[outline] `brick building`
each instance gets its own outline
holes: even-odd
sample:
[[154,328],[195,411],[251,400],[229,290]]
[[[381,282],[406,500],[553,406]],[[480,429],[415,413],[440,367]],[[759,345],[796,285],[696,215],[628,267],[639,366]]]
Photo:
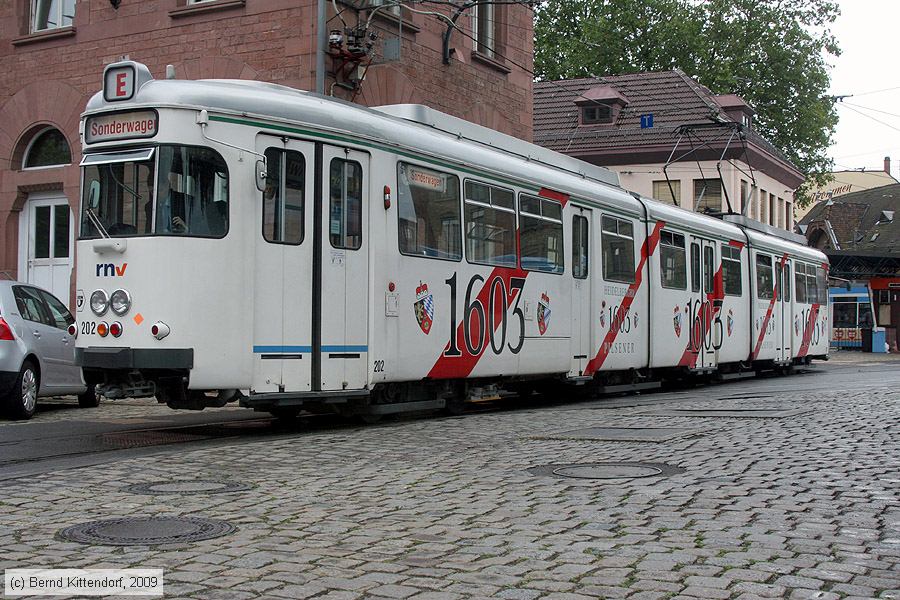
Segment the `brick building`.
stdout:
[[[237,78],[261,80],[314,91],[317,80],[317,2],[313,0],[14,0],[0,3],[0,276],[39,283],[65,298],[69,293],[74,262],[74,212],[79,201],[79,117],[89,97],[99,89],[104,66],[125,56],[147,64],[156,78],[165,77],[167,65],[173,65],[178,78]],[[532,128],[532,18],[530,10],[520,3],[477,5],[460,14],[445,46],[446,23],[436,17],[396,6],[381,6],[385,0],[355,5],[327,2],[327,30],[339,30],[346,50],[359,25],[368,26],[357,45],[373,44],[370,53],[348,60],[348,53],[329,46],[323,92],[370,106],[397,103],[420,103],[530,141]],[[374,42],[367,34],[378,33]]]

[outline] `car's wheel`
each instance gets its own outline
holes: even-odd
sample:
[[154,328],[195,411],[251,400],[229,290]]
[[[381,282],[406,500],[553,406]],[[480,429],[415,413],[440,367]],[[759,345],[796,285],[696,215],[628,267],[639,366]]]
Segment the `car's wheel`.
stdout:
[[100,398],[95,390],[95,386],[92,384],[88,386],[86,391],[78,396],[78,400],[80,408],[91,408],[99,406],[100,402]]
[[39,376],[36,367],[29,361],[24,361],[14,387],[7,398],[6,405],[8,415],[14,419],[29,419],[34,415],[39,388]]

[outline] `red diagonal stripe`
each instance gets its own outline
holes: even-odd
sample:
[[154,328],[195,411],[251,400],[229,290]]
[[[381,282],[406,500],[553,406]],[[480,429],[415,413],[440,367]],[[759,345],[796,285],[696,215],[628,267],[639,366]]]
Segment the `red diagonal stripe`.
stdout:
[[[468,352],[465,342],[465,316],[460,310],[458,314],[459,324],[455,333],[457,347],[462,354],[458,357],[446,356],[442,353],[428,374],[429,378],[442,379],[467,377],[474,369],[482,355],[490,346],[489,331],[483,332],[484,340],[480,353],[473,355]],[[498,275],[502,279],[508,298],[508,306],[513,307],[519,289],[510,290],[510,279],[514,277],[527,278],[528,272],[518,268],[513,269],[502,267],[497,267],[487,276],[477,298],[471,302],[479,301],[484,308],[486,321],[494,323],[496,329],[502,321],[502,307],[499,302],[495,307],[493,320],[488,313],[491,284]],[[481,336],[476,319],[472,319],[470,335],[472,340],[476,340]],[[465,283],[459,282],[458,294],[463,298],[465,297]],[[449,348],[449,342],[445,349]]]
[[[714,291],[711,293],[707,293],[707,306],[711,306],[709,319],[706,319],[704,334],[702,339],[705,339],[717,314],[721,311],[721,306],[715,306],[715,300],[724,300],[724,289],[722,265],[721,262],[714,278]],[[702,348],[703,340],[701,340],[701,348],[695,351],[691,346],[691,340],[689,339],[685,350],[677,366],[686,366],[690,368],[694,368]],[[691,322],[689,332],[694,328]]]
[[812,304],[812,305],[806,326],[804,330],[801,346],[798,356],[803,357],[808,354],[810,344],[813,331],[820,308],[820,304]]
[[665,221],[657,221],[653,231],[642,246],[640,260],[635,273],[635,280],[630,286],[612,322],[596,356],[590,360],[584,371],[584,376],[590,376],[600,369],[608,356],[611,347],[619,332],[619,327],[613,327],[613,323],[620,323],[633,302],[642,283],[642,278],[644,267],[648,259],[654,252],[659,242],[661,230],[665,225]]
[[539,195],[546,198],[555,200],[559,202],[564,208],[569,200],[569,195],[564,193],[555,191],[548,188],[541,188]]
[[[756,345],[751,356],[751,360],[755,360],[758,356],[767,331],[767,326],[771,318],[778,295],[778,283],[776,273],[773,268],[773,278],[775,281],[772,297],[769,304]],[[782,274],[788,257],[785,252],[781,260]]]

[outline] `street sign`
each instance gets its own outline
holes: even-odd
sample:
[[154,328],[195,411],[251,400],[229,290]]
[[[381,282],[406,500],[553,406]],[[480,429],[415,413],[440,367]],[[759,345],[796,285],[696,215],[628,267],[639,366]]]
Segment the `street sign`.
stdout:
[[640,125],[641,129],[650,128],[654,128],[654,121],[653,114],[651,113],[649,114],[645,114],[640,116]]

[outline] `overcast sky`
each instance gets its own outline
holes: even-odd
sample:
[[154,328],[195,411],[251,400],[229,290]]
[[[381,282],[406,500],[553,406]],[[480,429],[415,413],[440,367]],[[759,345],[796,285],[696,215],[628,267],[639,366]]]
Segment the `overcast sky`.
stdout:
[[884,156],[891,156],[891,175],[900,180],[900,51],[900,29],[900,0],[838,0],[842,13],[833,26],[833,31],[842,49],[842,56],[830,59],[833,65],[831,95],[853,95],[838,105],[839,122],[829,154],[834,159],[836,171],[864,168],[868,170],[882,170]]

